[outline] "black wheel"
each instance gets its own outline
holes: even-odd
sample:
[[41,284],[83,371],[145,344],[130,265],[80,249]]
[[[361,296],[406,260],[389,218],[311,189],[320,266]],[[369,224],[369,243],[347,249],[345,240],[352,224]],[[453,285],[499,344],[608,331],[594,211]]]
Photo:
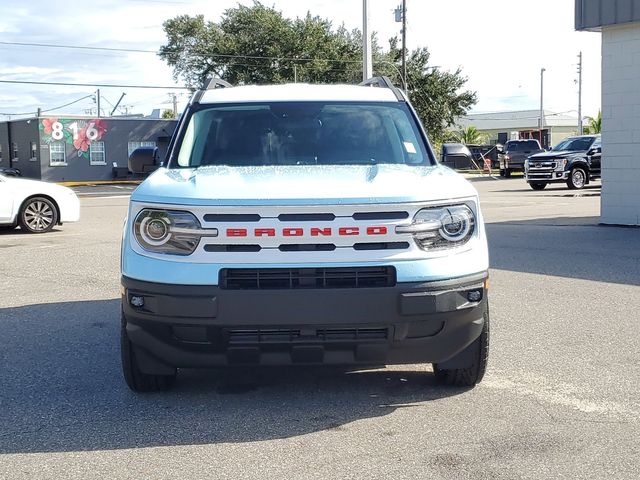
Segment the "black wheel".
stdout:
[[152,392],[169,390],[175,382],[176,374],[170,375],[160,375],[146,374],[140,371],[135,356],[135,351],[127,336],[124,317],[123,318],[121,332],[121,358],[124,377],[127,384],[132,391],[137,392]]
[[489,350],[489,337],[490,327],[489,312],[485,313],[483,329],[480,336],[467,348],[473,350],[474,363],[470,366],[466,368],[452,369],[440,369],[437,364],[433,364],[434,373],[439,383],[446,385],[464,387],[470,387],[479,383],[484,376],[488,360]]
[[506,178],[510,178],[511,176],[511,170],[508,168],[507,167],[504,171],[504,177]]
[[567,184],[570,189],[583,189],[587,182],[587,175],[584,169],[580,167],[576,167],[571,170]]
[[42,197],[34,197],[25,201],[20,210],[19,217],[20,228],[30,233],[44,233],[50,231],[58,222],[59,214],[56,206],[49,199]]
[[547,185],[547,183],[543,182],[532,182],[528,184],[530,185],[530,187],[534,190],[540,191],[545,189]]

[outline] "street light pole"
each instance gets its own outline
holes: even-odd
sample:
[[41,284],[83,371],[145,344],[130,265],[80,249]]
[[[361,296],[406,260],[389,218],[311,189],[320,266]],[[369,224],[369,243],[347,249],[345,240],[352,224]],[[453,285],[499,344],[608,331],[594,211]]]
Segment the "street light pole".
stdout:
[[547,69],[543,68],[541,70],[541,82],[540,105],[540,109],[539,132],[540,145],[544,147],[543,142],[542,133],[543,135],[544,119],[544,73]]
[[583,59],[583,55],[580,51],[579,58],[579,62],[578,69],[579,77],[578,81],[579,85],[579,91],[578,114],[578,125],[579,135],[583,135],[583,128],[582,105],[582,87],[583,79],[582,81]]
[[372,52],[371,33],[369,29],[369,0],[363,0],[363,81],[365,81],[373,76],[372,59]]
[[406,93],[408,89],[407,82],[407,71],[406,58],[407,54],[406,45],[407,16],[406,15],[407,10],[406,7],[406,0],[403,0],[402,5],[402,69],[404,88]]

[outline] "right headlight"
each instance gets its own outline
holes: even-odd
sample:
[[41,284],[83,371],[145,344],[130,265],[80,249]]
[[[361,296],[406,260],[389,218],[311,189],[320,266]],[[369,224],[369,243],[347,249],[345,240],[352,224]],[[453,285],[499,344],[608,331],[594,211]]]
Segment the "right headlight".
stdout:
[[417,244],[424,250],[437,250],[457,247],[463,245],[469,241],[475,232],[476,224],[475,214],[466,204],[427,208],[418,211],[415,216],[411,225],[400,225],[396,227],[396,233],[403,234],[412,234]]
[[133,225],[134,235],[139,245],[146,250],[151,252],[178,255],[189,255],[194,252],[201,238],[205,236],[217,236],[217,229],[202,229],[198,219],[190,212],[155,209],[144,209],[137,214]]

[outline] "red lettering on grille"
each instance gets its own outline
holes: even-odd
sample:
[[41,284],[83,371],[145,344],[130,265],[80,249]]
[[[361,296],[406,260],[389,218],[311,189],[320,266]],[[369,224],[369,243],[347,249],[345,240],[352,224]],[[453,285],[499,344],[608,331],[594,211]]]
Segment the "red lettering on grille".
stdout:
[[290,237],[304,236],[304,232],[302,228],[286,228],[284,229],[283,230],[283,236]]
[[311,236],[331,236],[332,232],[332,228],[317,228],[313,227],[315,228],[311,228],[311,233],[310,231]]
[[339,235],[344,236],[360,235],[359,234],[360,230],[359,227],[343,227],[339,229]]
[[277,231],[273,228],[264,228],[262,229],[255,229],[254,233],[256,237],[260,237],[265,236],[274,237]]
[[227,229],[227,237],[247,237],[247,233],[248,235],[247,229]]
[[367,227],[367,235],[385,235],[389,232],[388,231],[387,227],[383,226],[375,226],[371,227]]

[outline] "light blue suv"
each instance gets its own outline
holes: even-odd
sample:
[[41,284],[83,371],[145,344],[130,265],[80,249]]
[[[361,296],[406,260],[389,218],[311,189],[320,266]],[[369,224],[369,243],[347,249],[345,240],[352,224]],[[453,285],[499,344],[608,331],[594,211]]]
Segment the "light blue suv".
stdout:
[[[132,193],[122,244],[122,360],[125,379],[133,391],[165,390],[173,384],[178,369],[244,365],[366,365],[432,363],[436,378],[444,384],[471,386],[483,379],[488,356],[489,332],[487,240],[476,190],[464,178],[437,163],[425,133],[405,94],[381,76],[357,86],[329,85],[231,86],[222,80],[213,80],[193,97],[179,123],[163,165]],[[137,149],[130,158],[130,170],[142,173],[156,162],[155,149]]]

